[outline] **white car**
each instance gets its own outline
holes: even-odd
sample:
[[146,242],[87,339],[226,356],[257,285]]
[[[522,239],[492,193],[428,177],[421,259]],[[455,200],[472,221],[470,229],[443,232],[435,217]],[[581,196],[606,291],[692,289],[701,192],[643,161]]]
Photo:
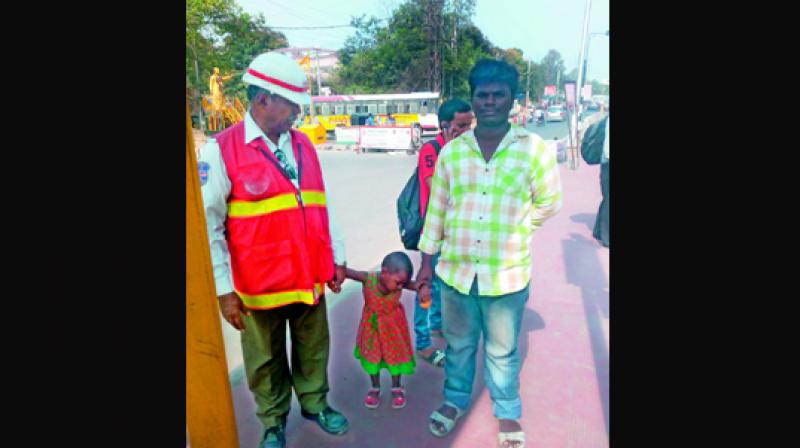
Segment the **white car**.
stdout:
[[552,106],[547,109],[545,117],[546,121],[564,121],[566,114],[564,110],[561,106]]

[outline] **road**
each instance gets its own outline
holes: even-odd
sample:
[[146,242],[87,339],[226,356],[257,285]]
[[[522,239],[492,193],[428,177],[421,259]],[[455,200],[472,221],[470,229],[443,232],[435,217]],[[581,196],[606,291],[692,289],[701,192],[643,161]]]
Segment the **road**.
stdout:
[[[528,435],[529,445],[545,448],[572,447],[601,448],[608,446],[608,358],[609,342],[608,251],[591,238],[591,229],[600,199],[598,167],[582,164],[575,172],[560,164],[564,194],[564,208],[538,231],[533,240],[532,298],[527,304],[519,346],[524,362],[520,376],[524,415],[520,422]],[[328,401],[350,418],[351,430],[342,437],[331,437],[300,417],[296,398],[288,419],[287,438],[289,447],[325,446],[346,447],[477,447],[496,446],[496,420],[492,417],[491,402],[483,382],[481,365],[477,371],[473,407],[450,436],[441,440],[429,435],[426,422],[430,412],[440,405],[444,372],[419,361],[416,374],[404,379],[410,404],[403,410],[392,410],[385,397],[379,409],[370,411],[361,404],[369,382],[351,353],[362,302],[359,283],[345,282],[341,294],[327,294],[331,339],[329,374],[331,389]],[[398,234],[395,207],[395,199],[416,166],[417,159],[402,152],[357,154],[353,151],[319,151],[327,182],[328,197],[344,232],[348,265],[361,271],[376,268],[385,254],[402,248]],[[262,429],[254,414],[254,403],[243,377],[238,333],[223,321],[223,329],[241,448],[256,448]],[[528,128],[546,139],[566,137],[567,127],[563,122]],[[413,329],[413,294],[405,292],[403,300]],[[419,254],[408,252],[418,269]],[[388,391],[389,377],[383,376],[384,393]]]

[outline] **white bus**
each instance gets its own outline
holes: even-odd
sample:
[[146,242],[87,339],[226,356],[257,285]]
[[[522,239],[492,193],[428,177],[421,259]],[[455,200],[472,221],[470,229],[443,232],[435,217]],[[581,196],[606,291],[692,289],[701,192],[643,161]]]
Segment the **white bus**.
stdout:
[[389,113],[393,115],[397,125],[407,125],[418,127],[421,131],[423,136],[435,135],[439,132],[437,112],[440,100],[438,92],[416,92],[401,94],[370,94],[348,95],[318,96],[311,97],[315,116],[330,132],[337,126],[348,126],[352,124],[352,114],[362,115],[372,113],[377,123],[384,123]]

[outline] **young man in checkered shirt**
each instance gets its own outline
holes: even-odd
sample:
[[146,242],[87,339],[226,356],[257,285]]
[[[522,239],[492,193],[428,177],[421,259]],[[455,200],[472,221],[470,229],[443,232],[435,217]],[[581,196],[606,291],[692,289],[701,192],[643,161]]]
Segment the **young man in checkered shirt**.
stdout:
[[477,127],[450,141],[442,150],[436,163],[424,229],[419,245],[423,260],[416,282],[430,284],[433,273],[431,258],[439,253],[436,273],[442,282],[443,331],[447,344],[445,369],[444,404],[432,414],[429,429],[436,436],[443,437],[453,429],[457,420],[469,408],[475,371],[477,349],[482,331],[485,342],[485,380],[492,399],[494,413],[499,422],[499,440],[501,447],[524,447],[524,433],[518,422],[521,415],[519,388],[520,357],[516,346],[529,291],[530,271],[530,246],[533,232],[561,208],[561,182],[555,154],[548,151],[543,140],[519,126],[509,124],[508,119],[518,85],[519,74],[513,66],[503,61],[481,60],[473,67],[469,77],[472,105],[477,118]]

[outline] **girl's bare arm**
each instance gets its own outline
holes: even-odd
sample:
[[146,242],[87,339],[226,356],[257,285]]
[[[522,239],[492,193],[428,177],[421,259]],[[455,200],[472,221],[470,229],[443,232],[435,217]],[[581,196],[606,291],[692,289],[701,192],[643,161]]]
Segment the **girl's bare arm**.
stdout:
[[368,273],[363,271],[358,271],[348,268],[346,268],[346,278],[353,280],[355,280],[363,283],[366,279]]

